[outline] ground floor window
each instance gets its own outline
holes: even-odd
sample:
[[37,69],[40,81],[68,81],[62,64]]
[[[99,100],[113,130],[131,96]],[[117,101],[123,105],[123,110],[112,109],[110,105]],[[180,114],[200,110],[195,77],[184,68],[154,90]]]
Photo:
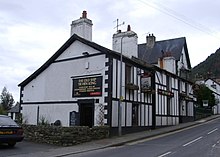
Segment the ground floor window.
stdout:
[[138,126],[138,106],[140,105],[136,104],[132,104],[132,126]]

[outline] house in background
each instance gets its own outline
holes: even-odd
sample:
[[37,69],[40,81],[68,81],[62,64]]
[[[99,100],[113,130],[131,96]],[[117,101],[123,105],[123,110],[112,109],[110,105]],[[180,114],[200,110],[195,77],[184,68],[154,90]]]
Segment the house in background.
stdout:
[[220,114],[220,86],[219,81],[218,83],[215,79],[209,78],[205,80],[196,81],[196,83],[200,85],[201,84],[207,85],[205,86],[207,87],[211,90],[215,97],[216,103],[216,104],[213,108],[213,113],[216,114]]
[[[73,21],[71,25],[71,36],[52,57],[24,81],[19,84],[20,88],[20,101],[22,108],[23,119],[29,124],[38,124],[42,119],[46,119],[50,124],[60,119],[62,126],[73,126],[77,125],[90,127],[94,126],[109,125],[111,134],[117,134],[118,127],[122,125],[122,132],[125,133],[172,125],[176,125],[182,122],[194,120],[194,113],[192,83],[185,78],[181,77],[172,71],[148,63],[148,61],[139,56],[139,46],[137,40],[137,35],[129,26],[126,32],[119,31],[113,35],[113,50],[110,50],[96,43],[92,42],[92,21],[88,19],[86,11],[84,11],[80,19]],[[185,65],[191,65],[183,56],[183,63],[189,63]]]
[[9,116],[14,120],[18,120],[20,117],[20,105],[18,102],[16,105],[11,108],[11,109],[6,112],[8,112],[8,116]]

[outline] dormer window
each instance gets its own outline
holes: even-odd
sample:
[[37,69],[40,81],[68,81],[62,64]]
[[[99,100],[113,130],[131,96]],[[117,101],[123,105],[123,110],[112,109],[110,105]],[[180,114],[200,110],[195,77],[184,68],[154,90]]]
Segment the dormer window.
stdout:
[[181,54],[181,63],[184,64],[183,58],[183,54]]

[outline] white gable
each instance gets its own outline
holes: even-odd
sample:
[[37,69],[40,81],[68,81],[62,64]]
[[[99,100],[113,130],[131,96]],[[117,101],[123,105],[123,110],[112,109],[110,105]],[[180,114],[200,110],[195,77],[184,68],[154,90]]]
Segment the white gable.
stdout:
[[184,46],[182,49],[181,55],[182,54],[179,61],[178,62],[178,70],[182,68],[183,67],[188,70],[189,70],[189,68],[187,62],[186,53],[184,49]]
[[56,59],[56,61],[65,59],[77,57],[82,56],[83,51],[84,52],[88,52],[89,54],[93,54],[101,52],[99,51],[98,51],[95,49],[81,42],[76,40]]

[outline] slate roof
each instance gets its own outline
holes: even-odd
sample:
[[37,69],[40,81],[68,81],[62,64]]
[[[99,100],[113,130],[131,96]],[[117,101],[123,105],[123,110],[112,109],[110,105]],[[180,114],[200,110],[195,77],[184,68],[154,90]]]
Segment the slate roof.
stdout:
[[139,44],[138,47],[138,58],[139,58],[151,64],[155,64],[158,62],[158,58],[162,57],[162,51],[166,53],[166,52],[171,53],[172,56],[178,61],[180,60],[181,54],[183,48],[185,49],[187,62],[189,68],[191,69],[191,66],[189,58],[187,46],[185,37],[181,37],[181,38],[170,39],[161,41],[156,41],[154,47],[152,48],[147,47],[146,44],[147,43]]
[[8,113],[19,113],[20,109],[20,105],[18,104],[17,104],[14,106],[9,110],[8,109]]

